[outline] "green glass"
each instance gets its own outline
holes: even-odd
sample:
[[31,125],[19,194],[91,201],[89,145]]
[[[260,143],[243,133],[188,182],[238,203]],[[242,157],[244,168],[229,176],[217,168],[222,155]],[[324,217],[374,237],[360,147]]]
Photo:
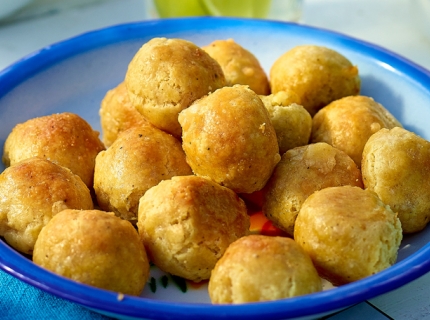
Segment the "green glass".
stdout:
[[253,18],[267,18],[271,4],[271,0],[154,0],[154,3],[160,17],[163,18],[175,17],[194,16],[229,16]]

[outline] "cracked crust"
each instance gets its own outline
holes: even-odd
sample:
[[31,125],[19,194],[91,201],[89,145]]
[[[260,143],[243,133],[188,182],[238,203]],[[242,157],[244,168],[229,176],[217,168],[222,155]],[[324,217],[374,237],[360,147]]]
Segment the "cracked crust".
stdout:
[[332,187],[316,192],[306,199],[297,217],[294,232],[294,237],[298,244],[309,254],[321,276],[336,285],[340,285],[356,281],[379,272],[394,264],[397,258],[397,254],[402,238],[402,232],[401,223],[396,213],[391,210],[389,206],[383,203],[374,192],[351,186],[344,186],[340,187]]
[[156,185],[161,181],[179,175],[188,175],[192,172],[185,159],[185,154],[182,149],[181,144],[176,138],[152,126],[145,125],[138,127],[133,127],[121,133],[115,142],[107,150],[100,153],[96,159],[94,182],[94,188],[100,207],[106,211],[111,211],[121,218],[136,222],[137,217],[139,200],[149,188]]
[[164,181],[147,191],[140,201],[137,226],[142,240],[153,263],[166,272],[197,282],[209,278],[211,271],[230,243],[247,234],[249,230],[249,220],[245,204],[234,192],[207,179],[195,176],[183,176]]

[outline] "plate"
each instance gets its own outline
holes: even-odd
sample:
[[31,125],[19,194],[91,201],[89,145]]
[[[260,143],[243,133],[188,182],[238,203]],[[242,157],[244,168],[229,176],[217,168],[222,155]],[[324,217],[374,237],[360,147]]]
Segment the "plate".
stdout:
[[[79,114],[91,124],[96,130],[100,130],[99,109],[100,103],[107,90],[111,89],[123,80],[128,63],[143,43],[154,37],[183,38],[202,46],[209,44],[212,40],[231,38],[255,54],[267,72],[281,54],[299,44],[313,44],[326,46],[338,51],[358,66],[362,82],[362,94],[370,96],[383,105],[409,130],[430,141],[430,128],[427,123],[430,118],[430,72],[402,57],[377,46],[330,31],[292,23],[230,18],[205,18],[196,18],[156,20],[114,26],[91,32],[54,44],[26,57],[0,72],[0,148],[14,125],[33,117],[68,111]],[[333,312],[397,288],[417,278],[430,270],[430,233],[428,228],[419,233],[404,237],[396,264],[378,274],[344,286],[305,296],[275,301],[240,305],[210,305],[205,285],[198,287],[188,285],[186,293],[182,285],[153,268],[151,272],[152,282],[147,285],[141,297],[126,296],[80,284],[56,275],[37,266],[28,259],[12,249],[4,242],[0,240],[0,268],[21,280],[56,296],[69,300],[106,315],[126,319],[168,319],[172,318],[201,319],[284,319],[309,318]]]

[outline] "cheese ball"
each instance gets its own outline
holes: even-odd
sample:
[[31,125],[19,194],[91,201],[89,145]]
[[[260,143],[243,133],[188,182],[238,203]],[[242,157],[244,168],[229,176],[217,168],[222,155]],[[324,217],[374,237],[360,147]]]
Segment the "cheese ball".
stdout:
[[272,92],[275,93],[279,91],[289,89],[297,93],[301,99],[301,103],[312,116],[320,109],[331,102],[346,96],[359,94],[360,90],[360,82],[358,68],[351,63],[347,58],[340,53],[332,49],[321,46],[313,45],[300,45],[289,50],[277,59],[270,69],[270,83]]
[[31,255],[36,241],[42,228],[59,212],[65,209],[93,209],[93,204],[89,189],[78,176],[74,174],[68,169],[55,164],[48,160],[35,157],[16,163],[3,171],[0,175],[0,233],[10,245],[20,252]]
[[383,128],[401,127],[400,122],[387,110],[380,104],[374,101],[373,98],[365,96],[350,96],[335,101],[319,111],[313,118],[311,142],[325,142],[347,153],[355,162],[360,168],[363,149],[365,144],[371,135]]
[[237,84],[248,85],[256,94],[266,95],[270,93],[270,85],[266,74],[259,61],[254,55],[232,39],[226,40],[217,40],[201,48],[205,51],[220,64],[226,79],[227,85],[231,86]]
[[178,113],[189,106],[193,101],[227,84],[221,66],[203,50],[187,40],[179,39],[153,38],[141,47],[130,62],[125,77],[125,81],[131,102],[144,117],[155,126],[177,137],[181,137],[181,128],[178,122]]
[[280,91],[277,93],[266,96],[260,96],[265,106],[269,113],[270,118],[276,133],[279,147],[279,151],[281,155],[290,149],[308,144],[311,135],[312,127],[312,118],[307,110],[299,104],[300,99],[292,92]]
[[115,141],[120,133],[134,126],[146,125],[150,123],[141,115],[130,101],[124,81],[117,86],[107,92],[102,101],[99,112],[102,131],[102,140],[105,146],[108,147]]
[[275,166],[280,160],[279,149],[276,134],[267,111],[258,95],[246,86],[236,85],[232,87],[225,87],[197,101],[191,106],[180,113],[179,120],[183,130],[182,145],[185,152],[187,161],[196,175],[206,177],[239,193],[250,193],[262,189],[270,177]]
[[121,220],[112,213],[96,210],[64,210],[55,216],[42,230],[34,248],[33,261],[38,265],[60,275],[82,283],[103,289],[109,290],[124,294],[135,295],[140,294],[149,276],[149,262],[144,248],[134,227],[127,221]]
[[352,159],[343,152],[325,143],[316,143],[292,149],[283,154],[281,160],[275,169],[272,176],[264,189],[263,196],[263,212],[267,218],[290,236],[293,236],[296,218],[304,201],[314,192],[329,187],[348,185],[363,187],[361,173]]
[[259,95],[265,106],[268,109],[275,106],[288,106],[294,103],[299,104],[301,104],[301,100],[298,94],[293,91],[289,89],[285,89],[287,90],[278,91],[278,92],[267,95]]
[[234,304],[275,300],[294,297],[317,292],[322,290],[321,280],[309,256],[294,240],[284,237],[274,237],[259,235],[250,235],[241,238],[230,245],[223,256],[217,263],[211,275],[208,288],[209,295],[212,303],[217,304],[233,303]]
[[151,261],[163,271],[197,282],[208,279],[212,270],[216,263],[230,244],[239,238],[248,234],[250,222],[244,202],[233,191],[207,179],[195,176],[178,176],[161,182],[156,186],[148,190],[140,200],[137,227]]
[[105,151],[100,152],[96,159],[94,182],[94,188],[99,206],[106,211],[111,211],[121,218],[135,222],[137,218],[139,200],[149,188],[156,185],[161,181],[177,175],[189,175],[193,173],[186,162],[184,153],[180,142],[172,136],[152,126],[144,126],[142,127],[133,127],[121,133],[115,142]]
[[298,215],[295,226],[294,237],[298,244],[302,246],[312,259],[320,275],[335,285],[341,285],[356,281],[380,272],[395,263],[402,236],[401,222],[389,206],[383,203],[374,192],[351,186],[343,186],[339,187],[330,187],[314,193],[305,200]]
[[411,233],[423,230],[429,222],[430,204],[430,142],[403,128],[397,127],[390,130],[382,129],[370,137],[364,148],[362,166],[363,181],[366,188],[375,192],[383,202],[390,206],[392,210],[397,213],[402,224],[403,233]]
[[75,114],[66,112],[64,113],[54,114],[31,119],[23,123],[16,125],[5,141],[3,157],[3,161],[6,166],[12,165],[22,160],[36,156],[44,158],[69,169],[81,178],[88,188],[92,188],[94,171],[95,158],[99,152],[105,148],[99,137],[99,133],[93,130],[89,124],[82,118]]

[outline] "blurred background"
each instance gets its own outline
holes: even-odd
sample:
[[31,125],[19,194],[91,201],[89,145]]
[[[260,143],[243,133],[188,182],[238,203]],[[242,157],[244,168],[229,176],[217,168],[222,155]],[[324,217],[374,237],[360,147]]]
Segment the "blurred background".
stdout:
[[[273,6],[279,6],[274,11],[277,15],[268,12],[270,19],[288,20],[336,31],[377,44],[401,55],[430,70],[430,0],[272,0]],[[43,47],[90,30],[98,29],[111,25],[156,18],[156,10],[152,0],[0,0],[0,69],[5,68],[20,58]],[[232,14],[232,7],[240,7],[242,12],[246,0],[155,0],[159,3],[164,3],[164,14],[169,14],[169,8],[175,8],[170,14],[189,12],[194,13],[199,12],[199,8],[193,8],[192,3],[203,1],[213,14]],[[265,0],[251,0],[255,8],[271,1]],[[255,13],[258,18],[261,10]],[[221,5],[216,6],[217,1],[220,1]]]

